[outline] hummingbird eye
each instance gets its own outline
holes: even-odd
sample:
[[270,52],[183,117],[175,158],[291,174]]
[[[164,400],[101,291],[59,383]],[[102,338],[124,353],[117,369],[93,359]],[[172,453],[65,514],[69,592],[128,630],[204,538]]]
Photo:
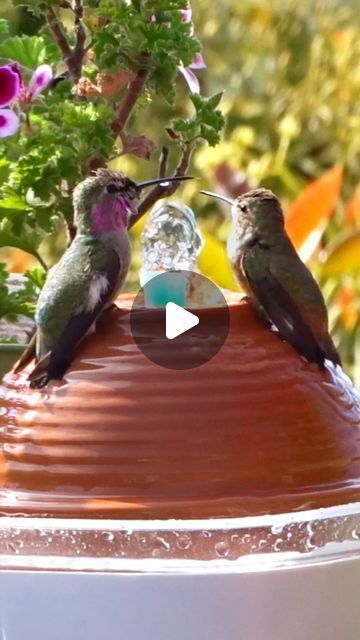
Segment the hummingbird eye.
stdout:
[[119,188],[117,185],[112,183],[112,184],[107,185],[107,187],[106,188],[108,193],[115,193],[119,192],[120,189]]
[[130,200],[131,200],[135,199],[138,195],[138,191],[135,189],[131,187],[127,190],[127,194]]
[[247,205],[245,203],[241,203],[239,206],[239,207],[242,212],[246,212],[247,210]]

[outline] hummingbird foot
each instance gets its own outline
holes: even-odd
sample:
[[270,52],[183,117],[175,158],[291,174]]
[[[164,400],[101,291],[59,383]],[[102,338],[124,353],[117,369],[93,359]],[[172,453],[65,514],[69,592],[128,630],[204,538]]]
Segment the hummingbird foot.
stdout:
[[43,375],[31,381],[30,382],[29,386],[31,387],[29,388],[44,388],[50,382],[51,378],[48,374],[44,373]]
[[30,384],[30,388],[43,388],[52,380],[61,380],[64,376],[66,371],[70,365],[72,357],[65,357],[61,354],[51,352],[45,356],[38,362],[33,370],[28,377],[28,380]]

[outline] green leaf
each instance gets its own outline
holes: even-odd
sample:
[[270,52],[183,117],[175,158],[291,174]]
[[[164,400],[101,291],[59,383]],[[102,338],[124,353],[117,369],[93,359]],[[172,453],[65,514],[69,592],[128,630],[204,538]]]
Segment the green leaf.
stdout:
[[213,109],[214,109],[217,107],[221,100],[223,95],[223,92],[221,92],[216,94],[206,99],[206,104]]
[[11,247],[20,249],[30,254],[34,255],[36,252],[44,236],[44,234],[40,231],[34,231],[29,228],[20,236],[14,233],[10,230],[9,226],[7,223],[0,225],[0,248],[5,247]]
[[33,69],[46,61],[46,47],[44,39],[38,36],[31,36],[23,35],[21,36],[15,36],[7,39],[2,43],[0,45],[0,57],[9,60],[14,60],[26,68]]
[[46,278],[46,272],[42,267],[38,266],[31,268],[30,270],[26,271],[25,275],[40,291],[43,286],[45,282]]
[[9,214],[12,212],[17,211],[15,212],[24,211],[24,212],[29,208],[23,197],[15,190],[8,186],[7,186],[2,189],[3,196],[0,200],[0,217],[5,213]]
[[9,23],[5,20],[4,19],[0,19],[0,35],[2,38],[8,35],[9,33]]

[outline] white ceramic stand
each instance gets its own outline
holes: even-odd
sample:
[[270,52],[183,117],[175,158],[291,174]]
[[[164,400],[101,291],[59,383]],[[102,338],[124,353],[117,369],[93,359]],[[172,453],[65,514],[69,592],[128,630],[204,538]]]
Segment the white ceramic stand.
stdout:
[[0,600],[1,640],[305,640],[360,640],[360,557],[300,567],[238,573],[149,574],[0,571]]

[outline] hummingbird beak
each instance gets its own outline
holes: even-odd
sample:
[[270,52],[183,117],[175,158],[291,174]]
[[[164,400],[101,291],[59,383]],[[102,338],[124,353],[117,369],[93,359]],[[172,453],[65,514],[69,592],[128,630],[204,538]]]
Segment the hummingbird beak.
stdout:
[[155,179],[147,181],[137,184],[137,189],[141,189],[154,185],[159,184],[164,187],[168,186],[169,183],[179,181],[183,181],[193,179],[195,179],[191,176],[171,176],[173,177],[168,177]]
[[216,198],[225,202],[231,205],[231,207],[234,203],[234,201],[227,197],[216,193],[204,190],[201,190],[200,193],[212,197]]

